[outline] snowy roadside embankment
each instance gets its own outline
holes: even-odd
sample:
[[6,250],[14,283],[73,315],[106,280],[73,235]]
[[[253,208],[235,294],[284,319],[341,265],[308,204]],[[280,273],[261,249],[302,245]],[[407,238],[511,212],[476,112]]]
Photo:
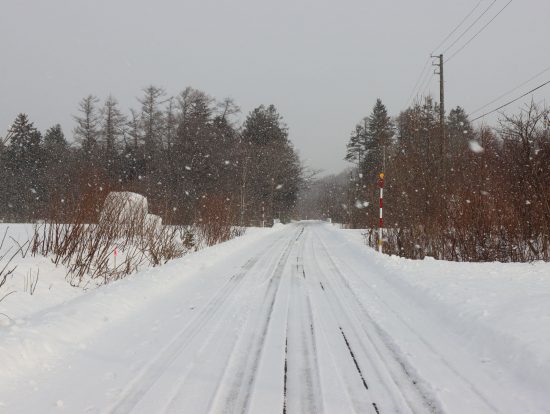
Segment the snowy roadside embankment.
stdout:
[[[46,369],[54,362],[75,349],[86,347],[86,340],[111,322],[119,322],[145,308],[151,303],[187,283],[194,284],[202,282],[193,276],[205,269],[221,262],[228,261],[235,254],[253,246],[265,236],[277,229],[247,229],[244,236],[198,251],[159,267],[151,268],[105,286],[87,290],[71,287],[65,280],[65,268],[53,266],[49,258],[28,256],[24,259],[19,256],[12,263],[19,266],[2,290],[15,292],[0,302],[0,335],[0,384],[14,378],[23,377],[37,368]],[[33,296],[24,290],[26,271],[40,268],[40,277]],[[10,225],[10,234],[20,242],[24,242],[26,235],[33,231],[31,225]],[[215,281],[210,280],[203,283],[212,283],[215,289]],[[226,270],[231,271],[231,266]]]
[[65,280],[66,270],[63,266],[56,266],[49,258],[38,255],[33,257],[27,245],[34,233],[32,224],[0,224],[0,237],[7,236],[0,252],[0,256],[5,255],[4,260],[1,264],[2,268],[20,246],[25,253],[24,257],[19,251],[13,258],[7,269],[15,268],[13,274],[9,275],[0,290],[0,297],[8,295],[0,304],[0,336],[4,328],[11,325],[23,323],[21,319],[47,308],[77,297],[84,293],[83,289],[73,287]]
[[457,339],[456,347],[466,347],[469,353],[476,356],[478,362],[497,374],[502,371],[510,373],[513,380],[543,396],[549,392],[550,374],[550,263],[463,263],[440,261],[429,258],[422,260],[405,259],[394,256],[382,256],[364,245],[360,230],[344,230],[345,238],[364,251],[361,255],[365,263],[365,272],[375,272],[382,276],[392,288],[433,316],[446,329],[454,333]]

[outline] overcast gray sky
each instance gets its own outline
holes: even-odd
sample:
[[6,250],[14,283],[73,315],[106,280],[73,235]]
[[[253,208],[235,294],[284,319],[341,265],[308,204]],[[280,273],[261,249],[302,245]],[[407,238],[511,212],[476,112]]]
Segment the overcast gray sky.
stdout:
[[[302,156],[311,167],[337,173],[348,165],[343,160],[346,142],[356,122],[369,113],[377,97],[381,98],[393,116],[403,109],[430,52],[480,0],[417,0],[372,1],[362,0],[155,0],[2,0],[0,7],[0,124],[1,136],[19,112],[26,112],[41,130],[60,122],[68,137],[72,137],[72,116],[81,97],[91,93],[103,98],[112,93],[124,108],[137,106],[136,99],[143,87],[152,84],[164,87],[172,95],[187,86],[198,88],[217,98],[233,97],[243,110],[242,116],[260,104],[275,104],[289,126],[292,140]],[[445,66],[447,108],[460,104],[470,112],[550,66],[550,0],[514,0],[476,39]],[[480,28],[510,0],[497,0],[475,28]],[[550,78],[549,71],[509,96],[512,98]],[[534,94],[537,101],[550,96],[550,86]],[[474,14],[478,15],[494,0],[483,0]],[[468,39],[468,34],[449,51],[448,56]],[[436,78],[431,82],[431,91],[438,93]]]

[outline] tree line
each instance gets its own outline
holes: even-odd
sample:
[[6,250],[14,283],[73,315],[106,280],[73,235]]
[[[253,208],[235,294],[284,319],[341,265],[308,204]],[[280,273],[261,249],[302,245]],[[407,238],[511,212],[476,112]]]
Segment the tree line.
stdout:
[[371,113],[357,124],[350,136],[345,159],[354,164],[354,168],[336,177],[328,177],[315,184],[318,189],[308,202],[310,215],[335,220],[354,228],[366,228],[367,243],[376,246],[379,211],[377,178],[380,172],[385,172],[384,213],[384,252],[411,258],[430,256],[446,260],[507,261],[549,260],[550,250],[550,126],[548,110],[531,103],[514,115],[502,115],[494,128],[484,125],[474,128],[463,108],[457,107],[446,113],[443,135],[439,121],[439,104],[429,97],[402,111],[396,118],[391,118],[381,100],[377,100]]
[[237,121],[238,107],[231,98],[219,101],[199,90],[188,87],[176,96],[168,96],[162,88],[151,86],[143,89],[137,108],[124,113],[116,99],[110,95],[102,102],[93,95],[86,96],[78,104],[72,140],[67,139],[60,125],[54,125],[42,134],[24,112],[18,115],[0,142],[0,221],[26,222],[44,219],[70,220],[75,211],[84,209],[90,222],[96,221],[104,199],[110,191],[133,191],[148,197],[151,212],[160,215],[166,222],[178,224],[195,223],[217,211],[233,223],[243,225],[256,224],[273,217],[288,219],[296,202],[298,189],[303,180],[303,166],[289,138],[288,128],[275,107],[261,105],[249,113],[241,126]]

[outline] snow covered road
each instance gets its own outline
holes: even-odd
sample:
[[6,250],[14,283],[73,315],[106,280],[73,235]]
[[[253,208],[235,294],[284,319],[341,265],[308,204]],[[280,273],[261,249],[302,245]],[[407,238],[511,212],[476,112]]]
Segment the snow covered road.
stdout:
[[[335,413],[543,413],[549,402],[544,385],[525,385],[500,365],[485,363],[465,345],[467,341],[407,290],[408,285],[384,273],[374,259],[375,255],[330,225],[317,222],[301,222],[256,236],[243,244],[236,240],[151,271],[148,280],[126,280],[58,306],[29,321],[21,342],[47,349],[42,356],[28,357],[32,350],[19,356],[30,359],[26,372],[10,371],[10,375],[0,376],[0,412],[19,413]],[[0,351],[9,352],[10,337],[0,338]],[[178,272],[187,267],[196,270],[178,278]],[[126,306],[126,312],[112,314],[117,305]],[[48,337],[48,329],[58,333],[57,338]],[[36,345],[43,336],[45,344]]]

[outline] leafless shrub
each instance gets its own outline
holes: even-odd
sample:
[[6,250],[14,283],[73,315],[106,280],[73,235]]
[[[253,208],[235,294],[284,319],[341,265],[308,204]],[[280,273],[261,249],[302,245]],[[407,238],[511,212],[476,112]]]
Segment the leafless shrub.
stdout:
[[[16,256],[23,249],[25,245],[17,247],[19,248],[15,250],[13,254],[9,255],[12,250],[11,247],[4,252],[0,254],[0,289],[6,282],[8,277],[16,270],[17,266],[11,266],[11,263]],[[9,228],[8,226],[5,231],[1,241],[0,242],[0,252],[2,251],[6,238]]]
[[[18,243],[16,243],[18,247],[11,255],[12,247],[8,248],[4,253],[0,253],[0,303],[7,297],[15,291],[10,291],[2,295],[1,290],[7,281],[8,277],[13,274],[17,267],[16,265],[11,265],[14,258],[24,250],[28,242],[24,243],[26,244],[21,245]],[[2,252],[6,238],[9,228],[8,226],[4,232],[4,234],[0,242],[0,252]],[[2,314],[2,315],[7,317],[7,315]]]
[[160,228],[146,228],[144,233],[142,249],[147,252],[150,261],[153,266],[163,264],[170,260],[180,257],[189,252],[193,246],[192,244],[186,243],[184,239],[180,238],[181,230],[176,226],[160,226]]
[[63,223],[52,221],[39,225],[35,225],[31,251],[33,255],[51,256],[56,265],[61,264],[67,267],[67,278],[72,285],[80,286],[87,278],[105,284],[111,281],[120,279],[136,271],[144,266],[157,266],[177,257],[181,257],[194,247],[194,237],[178,226],[163,226],[160,217],[146,214],[146,209],[140,207],[129,206],[127,197],[112,197],[107,199],[105,208],[101,213],[97,224],[83,222],[84,215],[76,214],[72,223]]
[[[384,196],[384,220],[388,227],[384,231],[384,252],[415,259],[427,256],[451,261],[477,261],[526,262],[550,259],[550,126],[546,121],[549,112],[532,103],[525,106],[520,113],[513,115],[502,115],[498,129],[483,127],[476,130],[469,124],[467,117],[450,119],[447,131],[449,135],[447,156],[442,159],[439,146],[434,145],[441,136],[436,124],[429,122],[434,117],[422,115],[425,109],[416,107],[399,116],[399,135],[393,152],[388,150],[387,171]],[[350,219],[351,224],[366,227],[365,238],[368,245],[377,246],[376,222],[379,208],[374,206],[363,210],[366,217],[360,222]],[[379,196],[373,180],[368,185],[367,200]]]
[[210,246],[230,239],[242,234],[242,228],[231,226],[234,221],[234,213],[231,208],[226,202],[224,197],[209,197],[204,199],[200,207],[200,213],[199,222],[197,226],[199,238],[205,245]]
[[34,274],[30,268],[24,280],[24,291],[29,293],[32,296],[34,293],[38,284],[39,278],[40,269],[38,268],[36,272]]
[[[18,249],[18,250],[21,254],[21,258],[25,258],[29,251],[31,246],[31,245],[28,240],[22,245],[14,238],[10,236],[10,238],[13,242],[13,243],[17,245]],[[1,245],[0,248],[1,250]]]

